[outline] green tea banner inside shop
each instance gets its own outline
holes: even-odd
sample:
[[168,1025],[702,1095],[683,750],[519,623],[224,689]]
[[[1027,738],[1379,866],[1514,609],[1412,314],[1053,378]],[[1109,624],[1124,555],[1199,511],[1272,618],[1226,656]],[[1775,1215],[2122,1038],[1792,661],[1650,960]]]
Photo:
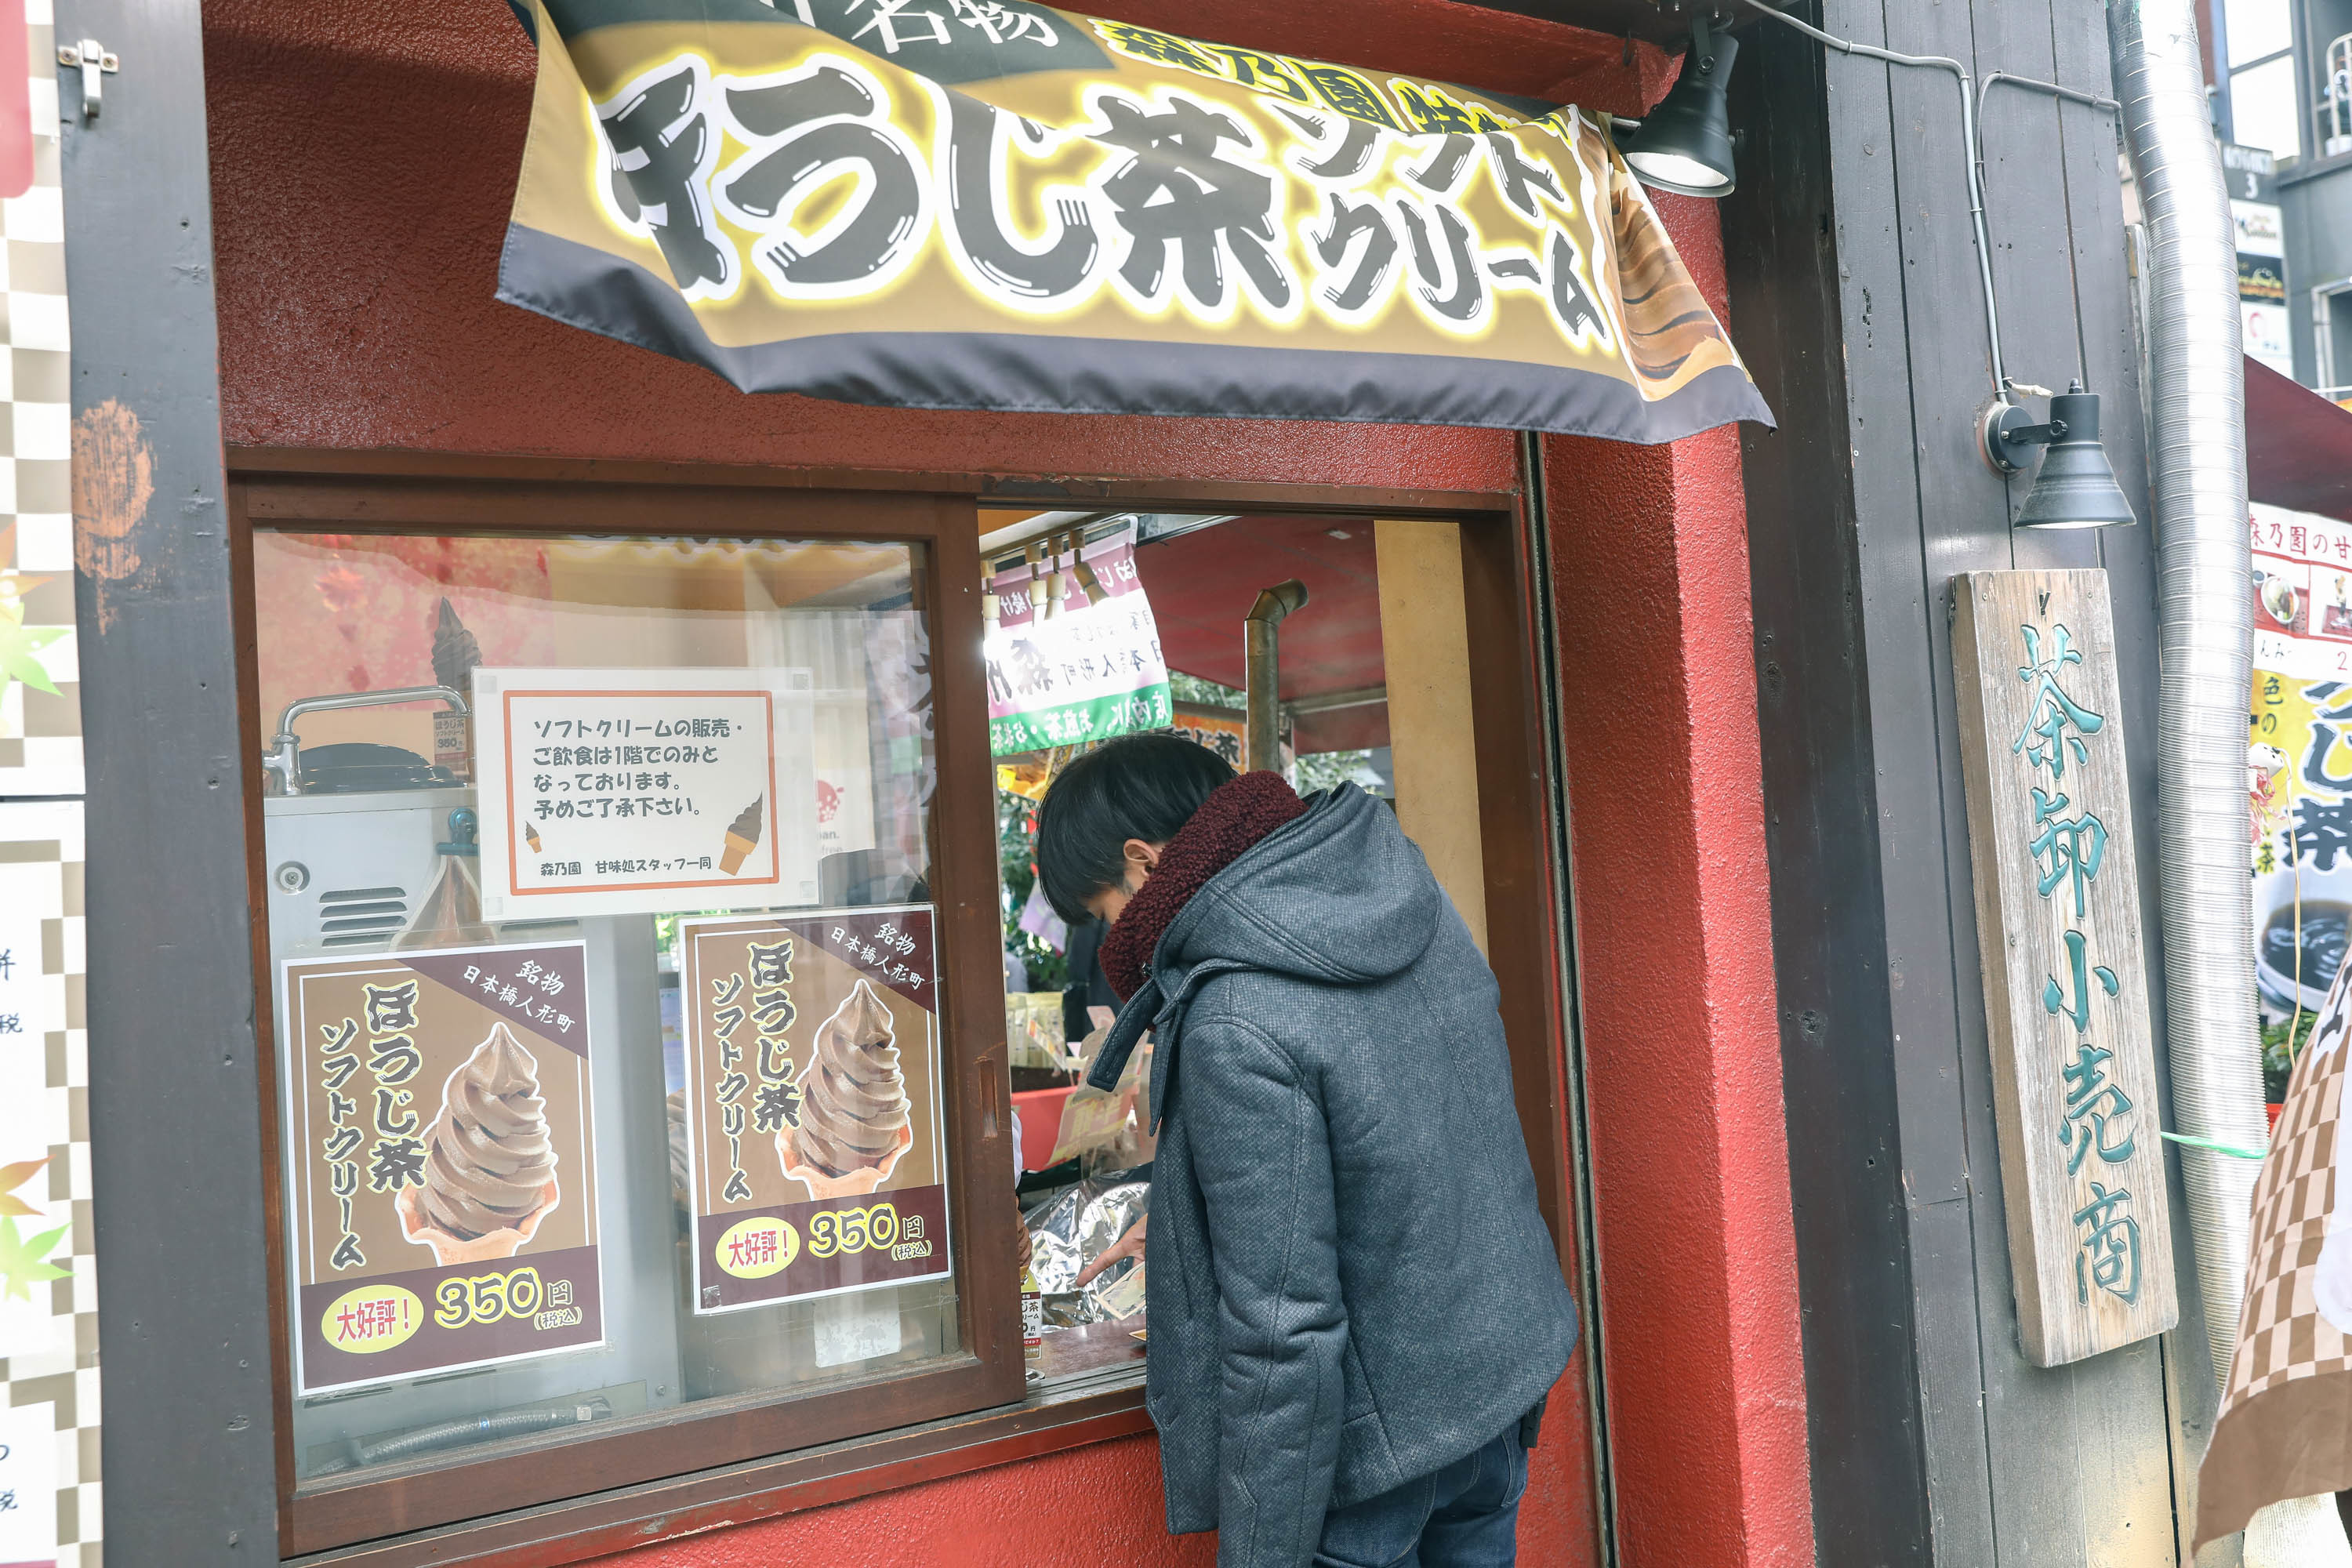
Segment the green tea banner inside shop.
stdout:
[[1211,43],[1012,0],[514,0],[540,47],[533,120],[501,263],[500,298],[553,318],[709,367],[741,388],[898,406],[1397,421],[1570,431],[1647,443],[1769,413],[1597,115],[1429,81]]

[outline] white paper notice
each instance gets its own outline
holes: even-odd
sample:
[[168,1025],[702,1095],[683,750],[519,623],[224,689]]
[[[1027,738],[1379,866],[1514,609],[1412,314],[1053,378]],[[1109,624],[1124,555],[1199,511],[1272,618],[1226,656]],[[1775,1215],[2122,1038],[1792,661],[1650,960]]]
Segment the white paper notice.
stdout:
[[474,675],[484,915],[494,921],[600,914],[725,910],[811,904],[817,897],[811,672],[801,668],[719,669],[478,668]]
[[58,1445],[54,1403],[45,1402],[10,1408],[0,1406],[0,1564],[53,1564],[58,1560]]

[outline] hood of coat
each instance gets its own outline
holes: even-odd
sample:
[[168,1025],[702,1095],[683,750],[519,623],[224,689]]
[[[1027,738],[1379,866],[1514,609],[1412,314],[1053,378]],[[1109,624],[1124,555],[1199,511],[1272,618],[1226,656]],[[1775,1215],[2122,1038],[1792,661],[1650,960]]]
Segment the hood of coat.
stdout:
[[[1311,796],[1308,811],[1251,847],[1203,884],[1171,921],[1153,954],[1149,981],[1123,1007],[1087,1080],[1106,1092],[1114,1090],[1132,1050],[1147,1028],[1162,1030],[1202,982],[1226,970],[1247,969],[1279,973],[1318,984],[1342,985],[1382,979],[1410,967],[1433,942],[1446,910],[1445,897],[1417,847],[1402,834],[1391,806],[1350,785]],[[1155,1121],[1165,1099],[1172,1053],[1163,1048],[1155,1058],[1151,1090]]]
[[1311,797],[1307,813],[1261,841],[1209,880],[1171,923],[1151,963],[1165,994],[1182,989],[1180,975],[1206,964],[1235,965],[1331,985],[1386,979],[1415,963],[1434,938],[1445,898],[1416,847],[1400,831],[1392,808],[1353,786],[1340,786]]

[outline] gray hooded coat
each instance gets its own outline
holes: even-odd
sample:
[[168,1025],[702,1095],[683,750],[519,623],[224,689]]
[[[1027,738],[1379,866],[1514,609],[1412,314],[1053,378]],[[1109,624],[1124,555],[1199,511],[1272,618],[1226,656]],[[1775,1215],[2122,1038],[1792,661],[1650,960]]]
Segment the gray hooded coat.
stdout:
[[1514,1101],[1496,980],[1448,900],[1386,805],[1350,787],[1311,797],[1309,812],[1264,838],[1206,882],[1171,922],[1152,958],[1150,981],[1122,1009],[1092,1076],[1109,1088],[1146,1028],[1155,1037],[1150,1103],[1161,1121],[1147,1235],[1148,1407],[1159,1430],[1170,1531],[1220,1530],[1219,1568],[1298,1568],[1313,1556],[1327,1510],[1368,1499],[1469,1455],[1534,1407],[1566,1368],[1576,1337],[1575,1311],[1538,1199]]

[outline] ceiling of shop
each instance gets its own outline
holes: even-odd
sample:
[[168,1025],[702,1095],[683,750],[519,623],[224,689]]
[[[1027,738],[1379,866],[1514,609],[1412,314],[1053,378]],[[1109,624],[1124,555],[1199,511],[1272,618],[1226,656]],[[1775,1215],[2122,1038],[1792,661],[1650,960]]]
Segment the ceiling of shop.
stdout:
[[[1261,589],[1295,577],[1308,587],[1309,603],[1282,624],[1280,694],[1286,700],[1381,687],[1385,682],[1372,525],[1356,519],[1247,516],[1140,548],[1137,560],[1170,668],[1238,689],[1244,685],[1243,619]],[[1385,710],[1376,706],[1300,716],[1297,739],[1302,751],[1349,750],[1385,743]]]

